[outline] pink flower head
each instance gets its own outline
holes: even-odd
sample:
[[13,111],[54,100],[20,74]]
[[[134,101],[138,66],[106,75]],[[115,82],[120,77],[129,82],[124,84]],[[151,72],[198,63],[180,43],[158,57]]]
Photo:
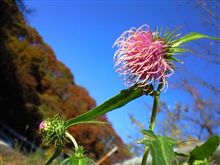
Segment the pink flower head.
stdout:
[[63,144],[66,138],[66,126],[65,121],[62,116],[56,115],[55,116],[47,119],[43,121],[39,124],[39,129],[43,136],[45,146],[46,145],[48,145],[53,142],[57,145]]
[[167,83],[165,78],[169,76],[174,72],[171,63],[165,58],[168,45],[166,43],[162,38],[156,37],[155,38],[156,34],[151,32],[150,28],[145,25],[137,29],[133,28],[125,32],[118,38],[114,44],[114,47],[116,44],[118,48],[115,53],[114,58],[116,70],[123,78],[126,85],[130,86],[136,84],[139,86],[145,86],[151,83],[163,83],[165,87]]
[[41,131],[45,129],[46,125],[45,121],[42,121],[39,125],[39,130]]

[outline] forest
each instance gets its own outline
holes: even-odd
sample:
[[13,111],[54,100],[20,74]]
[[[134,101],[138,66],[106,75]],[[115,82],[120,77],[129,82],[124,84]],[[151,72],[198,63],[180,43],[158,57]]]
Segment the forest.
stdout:
[[[71,118],[88,111],[97,104],[95,100],[89,95],[88,91],[74,82],[74,77],[68,68],[61,62],[57,60],[53,51],[42,39],[36,30],[26,23],[24,16],[25,12],[22,1],[8,0],[2,0],[0,4],[0,77],[1,90],[0,95],[0,103],[1,109],[0,122],[8,126],[32,142],[37,146],[41,146],[42,140],[39,134],[38,126],[42,120],[57,114],[63,115],[66,119]],[[117,152],[114,157],[106,161],[107,164],[129,157],[129,153],[122,141],[112,128],[104,114],[99,119],[109,124],[102,125],[90,125],[88,124],[80,125],[70,128],[69,132],[76,138],[79,144],[85,146],[88,155],[93,159],[98,160],[108,152],[109,148],[105,148],[109,140],[120,148],[120,152]],[[22,148],[22,141],[18,148]],[[12,142],[14,146],[16,142]]]

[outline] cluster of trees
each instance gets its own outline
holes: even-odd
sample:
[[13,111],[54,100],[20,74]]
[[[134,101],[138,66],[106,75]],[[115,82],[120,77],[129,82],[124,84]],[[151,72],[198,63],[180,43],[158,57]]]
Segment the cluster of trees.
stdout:
[[[189,142],[204,141],[211,136],[220,134],[220,104],[219,100],[220,96],[220,72],[219,67],[220,61],[219,46],[219,42],[211,41],[203,42],[205,41],[198,41],[197,44],[191,45],[191,53],[188,54],[188,59],[197,63],[190,62],[194,65],[192,66],[187,65],[184,69],[178,69],[172,81],[169,81],[169,90],[173,90],[173,92],[182,92],[183,97],[187,97],[187,103],[183,103],[182,100],[174,100],[176,106],[170,106],[165,100],[161,100],[158,111],[162,118],[158,123],[158,132],[163,135],[167,135],[172,137],[175,139],[182,139],[189,140]],[[199,17],[200,24],[209,35],[217,37],[220,37],[219,31],[220,27],[219,21],[220,17],[219,10],[220,5],[218,0],[214,1],[196,0],[188,3],[189,6],[194,7],[195,11]],[[130,144],[132,152],[138,155],[142,153],[144,149],[140,146],[133,143]],[[144,128],[145,123],[141,123],[131,115],[130,118],[133,124],[141,129]],[[190,26],[191,22],[185,22],[184,28],[188,28],[188,32],[191,32]],[[146,107],[151,111],[151,105]],[[178,68],[182,68],[186,65],[182,65]],[[130,138],[133,138],[132,134]]]
[[[23,15],[28,11],[20,0],[1,0],[0,3],[0,89],[0,105],[1,109],[0,121],[8,125],[26,137],[33,140],[34,138],[36,143],[40,144],[41,140],[38,133],[38,126],[41,121],[56,114],[63,115],[66,119],[71,118],[86,112],[96,105],[95,101],[91,98],[86,90],[74,83],[73,76],[68,68],[61,62],[57,60],[53,51],[43,40],[36,30],[28,25]],[[85,125],[73,126],[69,131],[76,139],[80,145],[85,146],[88,156],[98,161],[103,155],[109,151],[109,147],[105,146],[111,141],[111,143],[117,145],[119,150],[114,156],[106,160],[106,164],[110,164],[114,162],[128,157],[128,151],[122,141],[112,128],[110,124],[100,125]],[[108,122],[104,115],[100,120]]]
[[[189,59],[193,61],[198,61],[193,66],[179,70],[181,77],[172,82],[172,86],[175,90],[184,92],[187,96],[189,100],[187,104],[183,104],[180,99],[172,110],[165,103],[161,105],[161,110],[164,110],[167,117],[171,116],[170,125],[171,127],[169,132],[178,132],[179,136],[186,138],[191,136],[202,141],[215,134],[220,134],[220,104],[219,100],[220,96],[220,90],[219,63],[220,65],[219,42],[217,41],[209,41],[205,42],[200,40],[197,44],[191,46],[190,50],[193,52],[189,54],[190,58]],[[204,29],[203,30],[207,31],[211,36],[220,37],[219,30],[220,30],[219,19],[220,18],[219,11],[219,1],[213,1],[197,0],[196,3],[189,3],[189,5],[192,5],[198,13],[200,23]],[[191,30],[189,25],[186,21],[186,26],[190,32]]]

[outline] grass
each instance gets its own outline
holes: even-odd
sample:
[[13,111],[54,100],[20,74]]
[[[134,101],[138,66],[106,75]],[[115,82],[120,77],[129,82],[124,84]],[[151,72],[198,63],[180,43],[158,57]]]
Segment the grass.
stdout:
[[[25,154],[25,155],[19,152],[17,149],[13,149],[0,144],[0,165],[43,165],[52,154],[52,150],[48,150],[48,151],[44,153],[37,151],[33,153],[29,154]],[[53,165],[58,165],[60,161],[61,160],[57,159],[53,162]]]

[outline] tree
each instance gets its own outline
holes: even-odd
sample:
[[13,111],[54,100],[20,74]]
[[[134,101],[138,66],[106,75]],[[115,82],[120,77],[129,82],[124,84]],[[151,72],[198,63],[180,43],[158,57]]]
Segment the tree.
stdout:
[[[74,82],[73,76],[69,69],[61,62],[57,60],[54,52],[43,40],[35,29],[28,25],[27,21],[24,19],[23,12],[27,10],[22,0],[1,0],[0,3],[0,105],[1,109],[0,121],[8,125],[31,141],[35,140],[37,144],[40,144],[41,140],[39,136],[39,131],[38,127],[41,121],[56,114],[59,114],[65,117],[66,119],[71,118],[88,111],[96,105],[95,100],[91,98],[87,90],[81,87]],[[110,164],[119,160],[129,157],[125,146],[122,141],[109,124],[97,126],[93,125],[76,126],[70,129],[70,133],[75,137],[80,144],[87,147],[87,154],[91,156],[94,160],[99,160],[107,151],[105,151],[106,143],[105,138],[111,135],[114,139],[112,143],[116,144],[119,148],[119,152],[114,155],[114,158],[110,157],[106,162],[106,164]],[[107,117],[103,116],[98,119],[108,122]]]
[[[184,91],[191,100],[188,105],[182,105],[181,101],[179,101],[179,108],[174,108],[177,110],[170,110],[173,114],[179,120],[176,120],[177,126],[180,118],[185,121],[185,125],[192,123],[196,130],[193,135],[200,140],[206,139],[212,135],[220,133],[220,103],[218,100],[220,96],[220,90],[219,63],[220,65],[219,43],[214,41],[204,42],[202,41],[195,45],[192,45],[191,50],[194,52],[189,54],[190,60],[194,61],[198,61],[201,65],[201,67],[194,63],[194,67],[187,69],[185,68],[180,71],[184,76],[175,81],[172,85],[175,89]],[[207,32],[208,30],[212,36],[220,37],[219,30],[220,30],[219,21],[220,16],[219,11],[219,1],[211,1],[197,0],[196,3],[192,3],[201,18],[201,24]],[[186,128],[180,126],[179,129],[182,130],[185,136],[190,134],[190,130],[186,132]],[[201,69],[200,71],[196,70],[197,65]],[[182,108],[180,111],[180,106]],[[175,131],[175,125],[174,128]]]
[[[158,111],[163,118],[156,124],[160,125],[158,130],[159,134],[171,136],[175,139],[197,140],[203,141],[212,135],[216,134],[220,134],[220,104],[219,100],[220,96],[220,72],[219,67],[220,61],[219,46],[219,42],[210,41],[206,42],[200,40],[197,44],[192,44],[190,50],[192,53],[188,54],[187,60],[199,62],[202,66],[198,66],[195,62],[192,67],[181,69],[181,70],[177,68],[178,75],[182,75],[170,82],[170,88],[175,92],[180,92],[185,93],[183,97],[187,97],[187,103],[184,103],[180,100],[175,100],[174,106],[170,106],[165,100],[161,101]],[[199,0],[195,1],[189,1],[188,4],[194,7],[201,19],[200,23],[209,34],[216,37],[220,37],[219,31],[220,27],[219,20],[220,16],[219,11],[219,1],[210,1]],[[143,151],[142,146],[132,143],[130,146],[131,150],[138,155]],[[140,129],[143,129],[143,123],[140,122],[132,116],[130,116],[131,122]],[[186,22],[184,28],[187,27],[189,32],[191,31],[189,24],[192,22]],[[150,106],[145,107],[150,110]],[[182,64],[180,68],[184,68]],[[194,68],[199,67],[199,70]]]

